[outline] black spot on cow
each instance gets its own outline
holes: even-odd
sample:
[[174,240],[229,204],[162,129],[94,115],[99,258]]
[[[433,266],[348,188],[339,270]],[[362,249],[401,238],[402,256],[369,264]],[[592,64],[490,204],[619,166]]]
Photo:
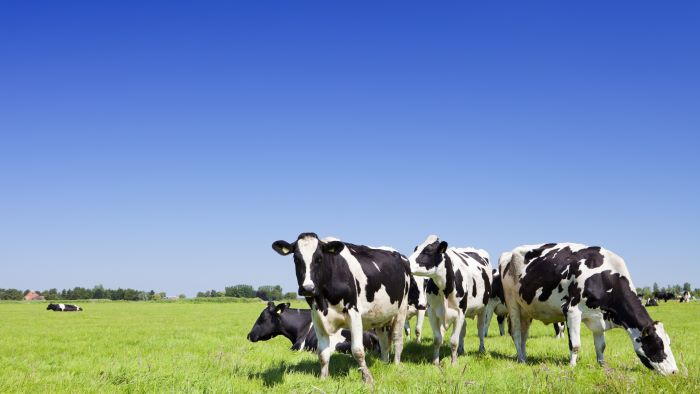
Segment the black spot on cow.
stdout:
[[462,252],[465,254],[469,256],[473,259],[480,263],[482,266],[486,266],[486,267],[490,266],[490,264],[487,259],[475,252]]
[[[520,279],[521,286],[520,294],[527,303],[532,303],[538,289],[542,290],[538,299],[541,301],[546,301],[560,284],[562,280],[572,279],[581,275],[580,266],[580,261],[591,259],[594,254],[599,254],[601,261],[603,257],[600,254],[600,248],[587,248],[574,252],[568,246],[561,248],[554,248],[557,244],[546,244],[530,251],[525,254],[525,262],[527,266],[523,277],[527,277],[527,280]],[[542,254],[545,250],[549,250],[546,254]],[[568,298],[572,298],[571,294]]]
[[634,328],[640,330],[653,324],[653,321],[644,307],[637,297],[635,292],[631,290],[628,279],[618,273],[613,273],[609,270],[605,270],[586,279],[584,287],[583,296],[586,300],[586,306],[590,308],[599,308],[607,312],[610,319],[616,324],[628,328]]
[[465,291],[464,287],[463,286],[463,279],[462,274],[460,270],[459,270],[455,273],[456,293],[457,297],[460,298],[464,297]]
[[452,262],[447,254],[443,254],[444,258],[444,262],[446,270],[446,282],[444,290],[445,295],[451,294],[455,289],[455,276]]
[[363,271],[367,277],[367,283],[365,287],[367,301],[372,302],[377,292],[383,285],[389,297],[391,303],[401,303],[406,292],[407,281],[401,281],[391,280],[391,278],[401,277],[405,278],[410,276],[410,268],[404,263],[397,264],[397,260],[406,259],[397,252],[378,249],[373,249],[365,246],[346,243],[351,248],[350,250],[354,257],[359,261]]
[[427,294],[438,295],[439,293],[439,289],[438,287],[432,279],[428,279],[427,281],[426,288],[426,292]]
[[482,267],[479,268],[481,268],[481,272],[482,280],[484,284],[484,292],[483,299],[482,301],[483,305],[487,305],[489,300],[491,296],[491,286],[487,271]]
[[505,299],[503,287],[501,277],[500,275],[497,275],[497,271],[493,269],[493,273],[492,294],[497,297],[498,297],[499,301],[505,305]]
[[659,363],[665,361],[665,351],[663,342],[658,335],[650,335],[656,332],[647,332],[655,330],[652,324],[647,330],[649,331],[643,333],[641,340],[642,348],[646,356],[653,362]]
[[473,282],[472,287],[472,297],[476,297],[477,291],[477,287],[475,278],[472,278]]

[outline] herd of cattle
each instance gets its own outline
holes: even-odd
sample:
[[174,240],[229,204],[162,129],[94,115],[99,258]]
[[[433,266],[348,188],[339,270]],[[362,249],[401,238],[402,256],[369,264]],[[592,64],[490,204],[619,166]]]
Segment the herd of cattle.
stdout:
[[433,234],[420,244],[408,258],[392,248],[357,245],[331,238],[319,239],[315,233],[301,233],[295,242],[276,241],[271,246],[279,255],[293,255],[299,294],[305,298],[311,309],[295,309],[286,304],[268,303],[248,335],[250,341],[266,340],[276,335],[285,335],[293,344],[292,349],[316,350],[320,361],[322,378],[328,377],[328,365],[332,351],[350,352],[357,361],[364,381],[370,383],[374,380],[365,362],[365,349],[378,351],[386,363],[393,343],[394,363],[400,363],[405,328],[408,335],[407,318],[417,315],[416,337],[420,339],[423,316],[427,317],[433,333],[433,363],[439,364],[439,349],[449,328],[454,327],[449,340],[452,364],[463,351],[467,318],[476,318],[480,352],[485,351],[484,340],[493,313],[497,316],[501,336],[505,333],[504,324],[507,320],[519,362],[526,362],[526,344],[532,319],[554,324],[556,336],[563,336],[565,322],[567,327],[571,365],[575,365],[580,347],[580,327],[583,322],[593,333],[597,361],[603,365],[605,344],[604,331],[617,327],[625,329],[629,335],[636,354],[645,366],[664,375],[673,374],[678,370],[664,326],[651,318],[638,297],[623,259],[609,250],[572,243],[556,243],[520,246],[500,256],[497,270],[492,270],[488,253],[482,249],[450,247]]

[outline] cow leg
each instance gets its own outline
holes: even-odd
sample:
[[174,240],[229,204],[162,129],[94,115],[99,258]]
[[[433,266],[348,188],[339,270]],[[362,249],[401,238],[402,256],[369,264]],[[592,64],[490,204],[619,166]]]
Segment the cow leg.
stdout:
[[415,333],[417,342],[420,342],[422,337],[422,329],[426,312],[424,309],[422,310],[418,310],[417,313]]
[[512,339],[516,348],[518,362],[526,363],[526,358],[522,351],[522,347],[521,326],[520,311],[518,307],[514,305],[516,303],[512,302],[508,308],[509,312],[508,316]]
[[485,327],[485,315],[484,310],[477,315],[477,317],[478,333],[480,342],[479,350],[480,354],[485,352],[484,339],[486,332],[484,325]]
[[439,318],[431,307],[431,312],[429,315],[429,321],[433,335],[433,364],[439,367],[439,358],[440,348],[442,344],[443,338],[443,319]]
[[586,320],[586,324],[593,334],[596,353],[596,357],[597,361],[601,366],[605,365],[604,357],[605,343],[605,321],[601,318],[599,319],[590,319]]
[[402,327],[406,321],[407,311],[406,309],[402,308],[397,316],[392,328],[391,334],[391,338],[394,348],[394,363],[398,364],[400,363],[404,340],[403,337]]
[[574,308],[570,308],[567,312],[567,322],[570,353],[570,365],[575,366],[577,361],[577,357],[580,347],[580,335],[581,317],[581,313],[578,309]]
[[410,319],[406,319],[404,326],[404,334],[407,340],[410,340],[410,334],[411,330],[410,323]]
[[498,323],[500,336],[504,336],[505,335],[504,324],[505,316],[497,316],[497,321]]
[[329,375],[329,363],[332,350],[330,346],[330,337],[326,334],[317,332],[317,347],[318,355],[321,366],[320,378],[323,379],[327,378]]
[[458,355],[460,355],[464,354],[464,340],[466,333],[467,326],[467,322],[466,317],[460,334],[460,335],[458,351]]
[[489,331],[489,329],[494,310],[494,308],[490,302],[485,308],[484,311],[484,335],[488,337]]
[[531,325],[532,319],[526,317],[521,315],[520,319],[521,331],[521,353],[524,361],[527,357],[526,348],[526,344],[529,334],[529,329]]
[[[359,312],[353,310],[348,312],[350,318],[351,328],[350,326],[351,336],[351,351],[359,366],[358,368],[362,375],[363,381],[368,384],[373,384],[373,378],[366,364],[365,355],[365,351],[363,341],[363,329],[362,320]],[[380,346],[382,345],[381,336],[382,330],[379,330],[378,335],[380,339]],[[382,347],[382,354],[384,351],[384,347]]]
[[454,323],[454,329],[452,335],[450,339],[451,355],[451,363],[456,365],[457,361],[458,349],[460,342],[460,338],[462,337],[462,333],[466,331],[465,328],[465,318],[464,313],[460,310],[456,319]]
[[381,327],[377,332],[377,334],[380,346],[380,352],[382,361],[388,363],[389,361],[390,348],[389,333],[389,327]]

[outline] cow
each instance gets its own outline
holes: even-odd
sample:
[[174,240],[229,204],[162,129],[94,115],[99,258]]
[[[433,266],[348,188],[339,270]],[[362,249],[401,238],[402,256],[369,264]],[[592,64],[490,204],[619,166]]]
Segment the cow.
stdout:
[[503,293],[503,289],[501,279],[498,270],[494,269],[492,272],[492,287],[491,295],[485,310],[484,332],[485,336],[488,336],[488,332],[491,320],[494,313],[496,313],[500,336],[505,336],[504,322],[507,317],[508,313],[505,303],[505,297]]
[[[485,326],[484,331],[486,336],[488,336],[488,332],[493,313],[496,314],[499,327],[500,336],[505,336],[504,323],[508,315],[508,311],[505,302],[505,297],[503,291],[502,282],[498,270],[494,269],[492,272],[492,290],[491,297],[486,307],[485,318]],[[564,322],[559,322],[557,323],[553,323],[555,336],[558,340],[559,339],[564,337]]]
[[532,318],[548,323],[567,321],[571,366],[576,365],[578,352],[580,348],[580,327],[582,320],[593,333],[597,362],[604,366],[605,331],[615,327],[622,327],[628,332],[637,355],[645,366],[664,375],[672,374],[678,371],[670,345],[670,339],[661,323],[653,320],[637,297],[635,289],[623,259],[609,250],[572,243],[551,243],[547,244],[520,246],[502,255],[499,261],[499,267],[512,326],[512,336],[520,362],[526,362],[526,343]]
[[680,302],[682,303],[685,302],[689,302],[691,297],[690,294],[690,292],[686,291],[684,291],[680,298]]
[[292,243],[281,240],[273,242],[272,248],[281,255],[293,255],[298,285],[298,293],[305,298],[311,309],[313,325],[318,341],[318,353],[321,366],[320,378],[327,378],[331,350],[329,336],[343,328],[351,329],[351,353],[357,361],[364,381],[370,385],[374,379],[366,365],[362,334],[365,329],[377,328],[382,361],[389,362],[390,336],[393,341],[395,363],[399,364],[403,347],[403,329],[408,308],[408,296],[411,278],[410,269],[407,258],[391,248],[375,248],[343,242],[334,238],[319,239],[315,233],[303,233]]
[[415,248],[414,252],[409,258],[412,273],[416,276],[424,276],[428,278],[426,289],[429,311],[429,320],[434,336],[434,348],[433,363],[439,366],[439,350],[443,340],[443,334],[450,325],[455,325],[450,340],[452,365],[457,362],[457,355],[464,353],[465,318],[476,318],[480,343],[479,351],[484,353],[484,332],[485,308],[491,295],[491,271],[488,252],[471,248],[448,248],[447,242],[441,240],[435,235],[429,235],[426,240]]
[[676,298],[675,294],[671,292],[656,292],[654,293],[654,297],[658,300],[664,300],[664,302],[667,302],[668,300],[672,300]]
[[653,298],[649,298],[644,305],[645,305],[645,307],[655,306],[659,306],[658,301],[657,299],[652,297]]
[[[407,315],[404,329],[406,338],[410,339],[410,319],[415,316],[416,317],[415,336],[415,341],[420,342],[422,337],[422,329],[427,307],[427,301],[425,287],[427,284],[426,277],[414,276],[415,284],[415,289],[412,281],[411,289],[409,293],[409,302]],[[411,291],[415,292],[415,296],[412,295]]]
[[[317,351],[317,338],[312,326],[311,310],[305,309],[290,308],[290,303],[281,303],[277,305],[272,302],[268,302],[267,306],[263,309],[247,337],[250,342],[266,341],[279,335],[283,335],[292,342],[291,350]],[[341,353],[350,353],[350,330],[341,330],[330,336],[330,347]],[[376,334],[365,330],[363,334],[363,345],[367,351],[378,351],[378,340]]]
[[58,311],[63,312],[69,312],[82,311],[84,310],[80,307],[76,305],[66,304],[54,304],[52,303],[47,306],[46,310]]

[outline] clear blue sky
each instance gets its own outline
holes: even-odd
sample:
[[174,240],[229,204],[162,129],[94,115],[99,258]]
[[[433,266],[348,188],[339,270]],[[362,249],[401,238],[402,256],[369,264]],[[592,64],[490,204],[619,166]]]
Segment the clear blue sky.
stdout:
[[187,293],[234,284],[281,284],[287,292],[296,290],[292,259],[278,256],[269,246],[276,239],[294,240],[299,232],[311,231],[357,243],[393,246],[407,254],[431,232],[454,245],[487,248],[495,261],[501,252],[526,243],[569,241],[606,246],[625,258],[636,285],[690,283],[700,288],[700,230],[700,7],[697,2],[590,2],[568,6],[558,2],[499,2],[490,6],[448,2],[283,1],[231,2],[17,2],[3,3],[0,26],[0,287],[33,288],[106,285]]

